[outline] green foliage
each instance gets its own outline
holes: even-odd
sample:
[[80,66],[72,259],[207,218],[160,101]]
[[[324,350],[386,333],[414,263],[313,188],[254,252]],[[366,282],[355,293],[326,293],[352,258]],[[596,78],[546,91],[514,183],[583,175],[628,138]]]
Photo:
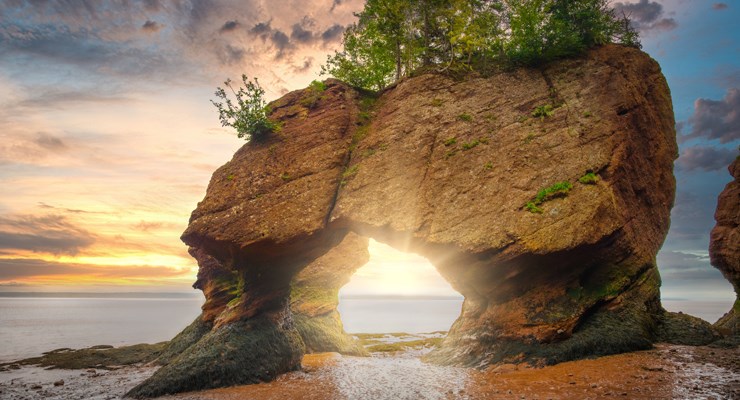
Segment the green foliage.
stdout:
[[444,145],[448,147],[453,145],[457,143],[457,141],[455,137],[451,137],[444,141]]
[[361,111],[366,112],[368,112],[374,108],[378,98],[375,96],[369,95],[367,95],[362,97],[359,103],[359,107]]
[[354,151],[358,144],[368,135],[369,131],[369,125],[365,124],[357,127],[352,137],[352,141],[350,147],[350,151]]
[[575,55],[590,47],[608,43],[621,43],[628,46],[640,47],[637,33],[625,18],[616,16],[606,0],[510,0],[508,14],[509,26],[511,30],[510,40],[505,42],[505,52],[512,63],[518,64],[533,65],[564,57]]
[[583,184],[596,184],[598,180],[598,179],[597,175],[592,172],[588,172],[583,176],[578,179],[579,182]]
[[348,168],[343,172],[342,177],[345,178],[353,176],[359,171],[359,163]]
[[291,175],[286,172],[282,174],[281,177],[282,180],[287,181],[291,180]]
[[343,41],[343,50],[328,57],[326,64],[322,66],[321,74],[328,74],[355,86],[372,90],[380,90],[393,82],[392,75],[395,68],[393,57],[389,52],[388,45],[384,38],[385,34],[381,29],[382,23],[369,12],[359,13],[360,19],[358,23],[350,27],[345,31]]
[[234,99],[227,93],[225,88],[217,87],[215,94],[218,100],[210,102],[218,109],[220,122],[224,127],[229,126],[235,129],[239,138],[252,139],[262,139],[278,128],[278,124],[268,118],[268,107],[263,97],[265,92],[259,84],[256,77],[252,82],[246,75],[242,75],[242,81],[245,87],[234,88],[231,80],[227,79],[224,83],[225,87],[230,91]]
[[470,114],[466,113],[461,113],[463,114],[458,115],[458,119],[465,122],[472,122],[473,118]]
[[154,344],[139,344],[115,348],[107,345],[99,345],[81,349],[62,348],[46,352],[40,356],[2,364],[0,366],[15,364],[20,365],[33,365],[43,367],[47,369],[57,368],[66,369],[85,369],[89,368],[104,369],[113,369],[118,368],[122,365],[129,365],[150,362],[165,350],[168,342],[161,342]]
[[540,190],[537,194],[535,198],[536,204],[540,204],[552,198],[563,196],[567,194],[571,190],[573,186],[570,182],[564,181],[556,183],[549,187]]
[[368,148],[370,149],[366,149],[362,154],[363,157],[369,157],[373,155],[377,152],[377,150],[373,148]]
[[462,148],[464,151],[469,150],[476,147],[477,146],[481,143],[478,139],[475,139],[470,142],[464,143],[462,144]]
[[366,349],[370,352],[392,352],[405,351],[411,349],[419,349],[431,347],[438,347],[442,342],[444,338],[439,338],[435,337],[433,338],[427,338],[414,340],[384,343],[376,344],[367,346]]
[[493,169],[493,165],[492,162],[486,162],[488,163],[484,164],[483,168],[486,170],[491,170]]
[[359,170],[359,164],[356,164],[352,166],[347,168],[342,174],[342,179],[340,183],[341,186],[345,186],[348,181],[351,178],[357,174]]
[[531,112],[532,117],[544,119],[546,117],[552,116],[554,112],[554,108],[551,104],[547,104],[545,105],[539,106],[534,109],[532,113]]
[[324,82],[316,80],[313,80],[309,85],[309,90],[310,90],[317,93],[323,93],[327,88],[326,84]]
[[322,81],[313,80],[309,85],[303,98],[301,99],[300,104],[307,108],[311,109],[315,108],[319,101],[323,98],[323,94],[326,90],[326,86]]
[[532,201],[526,203],[524,207],[527,210],[533,213],[541,213],[544,211],[538,206],[554,198],[566,196],[573,186],[570,182],[564,181],[553,184],[546,188],[540,190]]
[[533,213],[537,213],[540,214],[544,211],[533,202],[530,201],[525,204],[525,209]]
[[342,50],[328,57],[327,63],[322,68],[322,74],[329,74],[356,86],[373,90],[380,90],[420,69],[435,67],[439,70],[462,71],[503,63],[533,65],[576,54],[588,48],[605,43],[617,43],[639,47],[638,35],[626,18],[617,16],[605,0],[367,0],[363,11],[357,14],[358,21],[345,31]]

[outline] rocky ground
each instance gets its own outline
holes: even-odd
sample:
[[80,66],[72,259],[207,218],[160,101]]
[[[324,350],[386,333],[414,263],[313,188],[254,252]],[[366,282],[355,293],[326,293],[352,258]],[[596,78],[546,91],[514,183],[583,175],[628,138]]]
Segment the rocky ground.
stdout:
[[[564,363],[544,368],[534,368],[505,364],[483,371],[454,367],[441,367],[423,363],[421,358],[437,340],[436,335],[385,334],[381,335],[364,335],[360,338],[372,352],[372,357],[351,357],[329,352],[304,356],[303,370],[283,375],[273,382],[165,396],[162,400],[229,399],[475,399],[606,399],[613,398],[646,399],[740,399],[740,347],[725,348],[660,345],[651,350]],[[158,367],[138,365],[68,370],[10,363],[0,374],[0,398],[9,400],[34,399],[119,399],[134,386],[153,374]],[[408,344],[394,346],[400,341]]]

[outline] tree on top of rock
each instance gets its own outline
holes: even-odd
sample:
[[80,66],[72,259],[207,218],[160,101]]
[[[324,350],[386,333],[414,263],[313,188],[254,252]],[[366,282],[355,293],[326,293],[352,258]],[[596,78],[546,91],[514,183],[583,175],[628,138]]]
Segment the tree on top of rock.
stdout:
[[368,89],[379,90],[421,68],[433,66],[440,70],[484,68],[495,64],[534,65],[576,54],[597,45],[611,43],[640,47],[638,36],[625,16],[617,16],[605,0],[368,0],[363,11],[357,14],[358,21],[346,30],[343,39],[344,48],[329,57],[321,72],[332,75],[353,85]]

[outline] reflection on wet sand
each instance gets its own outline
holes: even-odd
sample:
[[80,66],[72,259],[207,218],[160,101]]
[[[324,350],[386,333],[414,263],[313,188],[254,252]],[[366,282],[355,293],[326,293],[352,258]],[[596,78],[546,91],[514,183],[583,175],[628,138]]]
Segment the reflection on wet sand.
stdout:
[[338,399],[389,399],[583,399],[618,398],[641,399],[725,399],[740,398],[740,350],[666,345],[661,345],[652,350],[564,363],[544,368],[530,368],[525,366],[501,365],[482,371],[460,368],[435,366],[421,362],[419,358],[423,351],[413,351],[369,357],[348,357],[330,353],[305,355],[302,370],[287,374],[273,382],[184,394],[167,398],[180,400],[203,399]]

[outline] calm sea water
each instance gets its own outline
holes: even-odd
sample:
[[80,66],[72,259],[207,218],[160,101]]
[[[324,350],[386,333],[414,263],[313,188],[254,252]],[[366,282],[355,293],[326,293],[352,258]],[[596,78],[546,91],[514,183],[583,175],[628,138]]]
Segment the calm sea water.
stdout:
[[152,343],[169,340],[198,316],[203,299],[198,297],[178,298],[0,298],[0,361],[7,361],[39,355],[43,352],[62,347],[79,348],[102,344],[107,344],[116,346],[143,343]]
[[447,331],[460,313],[462,304],[462,298],[421,299],[405,298],[382,298],[378,299],[366,298],[344,298],[340,300],[338,309],[341,316],[345,331],[353,333],[381,333],[396,332],[419,333],[438,331]]
[[721,301],[704,301],[682,300],[669,300],[665,299],[661,301],[666,310],[674,312],[681,312],[701,318],[712,323],[714,323],[727,312],[732,308],[734,299],[730,299]]
[[[0,362],[9,361],[38,355],[45,351],[63,347],[78,348],[101,344],[108,344],[116,346],[140,343],[153,343],[171,339],[198,315],[203,300],[199,297],[173,298],[0,298]],[[460,312],[462,299],[367,298],[345,298],[340,301],[339,309],[346,331],[354,333],[396,332],[416,333],[448,330]],[[664,307],[671,311],[682,311],[713,322],[731,308],[731,302],[707,301],[663,300]]]

